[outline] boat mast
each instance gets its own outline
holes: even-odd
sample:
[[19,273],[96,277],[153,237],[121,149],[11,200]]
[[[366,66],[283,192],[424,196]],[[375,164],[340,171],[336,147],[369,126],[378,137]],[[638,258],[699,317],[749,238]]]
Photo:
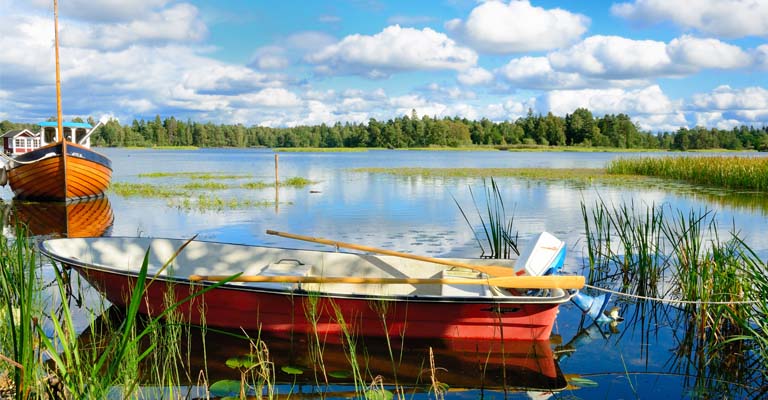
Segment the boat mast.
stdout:
[[55,39],[55,62],[56,84],[57,125],[57,129],[59,135],[58,139],[61,144],[62,169],[63,175],[63,185],[64,191],[63,196],[65,200],[67,197],[67,178],[66,174],[67,168],[66,153],[67,155],[66,145],[66,141],[64,137],[63,124],[61,93],[60,64],[59,59],[58,9],[58,4],[57,0],[54,0],[54,17]]

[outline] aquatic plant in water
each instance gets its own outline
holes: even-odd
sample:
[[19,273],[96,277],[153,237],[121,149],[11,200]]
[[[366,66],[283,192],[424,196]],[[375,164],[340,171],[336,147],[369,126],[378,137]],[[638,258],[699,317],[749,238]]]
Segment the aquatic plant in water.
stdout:
[[[668,365],[676,372],[695,379],[688,383],[694,390],[715,397],[719,393],[729,397],[734,391],[745,390],[745,382],[756,378],[754,374],[759,370],[757,379],[768,379],[765,368],[768,364],[765,335],[767,317],[765,303],[766,263],[759,259],[733,228],[723,239],[714,214],[708,210],[690,211],[671,210],[662,206],[627,204],[610,206],[601,201],[590,211],[582,202],[582,211],[585,227],[587,262],[590,287],[602,287],[626,292],[635,303],[628,323],[638,325],[646,342],[653,326],[670,323],[669,316],[674,316],[676,348]],[[669,307],[675,307],[675,312],[670,312]]]
[[606,169],[609,174],[634,174],[652,176],[680,180],[692,183],[731,189],[741,189],[763,191],[768,191],[768,158],[758,157],[666,157],[621,158],[611,161]]
[[[500,190],[494,179],[490,178],[490,186],[484,180],[485,207],[486,217],[485,219],[478,206],[474,193],[470,186],[470,192],[486,241],[481,240],[476,230],[461,206],[454,196],[454,201],[471,230],[482,252],[481,257],[498,259],[509,258],[514,254],[519,255],[517,244],[518,240],[518,233],[513,229],[514,213],[508,218]],[[484,243],[488,246],[488,255]]]

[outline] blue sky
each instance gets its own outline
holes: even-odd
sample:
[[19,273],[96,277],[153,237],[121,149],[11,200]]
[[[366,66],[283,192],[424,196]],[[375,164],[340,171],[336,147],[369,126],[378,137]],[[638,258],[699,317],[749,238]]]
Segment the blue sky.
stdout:
[[[768,122],[768,2],[761,0],[493,1],[444,0],[396,1],[360,0],[326,1],[281,1],[61,0],[60,10],[61,56],[65,117],[117,118],[125,124],[136,118],[166,117],[250,125],[283,126],[387,119],[416,112],[421,115],[514,120],[531,110],[563,116],[581,106],[597,114],[628,113],[642,128],[657,131],[696,126],[727,128],[743,124],[761,126]],[[33,122],[55,115],[52,6],[48,0],[0,1],[0,119]]]

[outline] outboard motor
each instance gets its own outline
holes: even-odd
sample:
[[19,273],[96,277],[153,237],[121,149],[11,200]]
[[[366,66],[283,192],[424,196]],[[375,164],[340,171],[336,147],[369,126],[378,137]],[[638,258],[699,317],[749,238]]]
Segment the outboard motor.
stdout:
[[593,297],[580,291],[570,300],[594,321],[598,323],[604,323],[613,321],[617,319],[605,313],[611,294],[607,292],[603,295]]

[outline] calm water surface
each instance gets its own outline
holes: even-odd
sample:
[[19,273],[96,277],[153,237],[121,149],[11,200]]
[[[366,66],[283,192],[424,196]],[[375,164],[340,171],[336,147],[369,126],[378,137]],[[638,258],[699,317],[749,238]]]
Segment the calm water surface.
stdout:
[[[359,167],[503,167],[590,168],[602,167],[613,158],[649,155],[634,153],[550,153],[410,151],[383,150],[354,153],[280,153],[279,172],[282,180],[296,175],[316,182],[307,187],[254,190],[230,189],[210,193],[221,198],[237,197],[269,202],[267,206],[244,209],[200,210],[171,207],[165,199],[125,198],[108,194],[115,217],[109,236],[190,237],[197,234],[200,239],[238,243],[310,248],[322,247],[266,235],[266,228],[433,256],[477,256],[481,254],[453,199],[468,211],[472,209],[471,187],[477,196],[483,191],[482,180],[404,177],[350,171]],[[563,374],[578,374],[595,382],[596,386],[572,389],[553,395],[557,398],[695,398],[700,396],[696,381],[710,372],[690,368],[697,360],[676,357],[681,346],[677,316],[671,308],[644,309],[645,320],[626,322],[615,328],[580,332],[584,325],[580,312],[570,305],[562,307],[554,330],[562,342],[556,349]],[[582,274],[584,245],[581,201],[592,207],[599,199],[609,204],[631,203],[639,210],[648,205],[665,205],[675,210],[711,210],[726,229],[733,225],[763,258],[768,257],[768,206],[763,198],[752,194],[732,195],[678,185],[661,184],[612,186],[533,182],[514,178],[499,178],[498,182],[508,209],[514,211],[514,223],[523,240],[545,229],[567,242],[569,254],[566,269]],[[191,151],[100,149],[113,160],[113,181],[175,185],[189,182],[185,177],[145,178],[138,174],[152,172],[202,172],[244,175],[241,179],[222,181],[231,184],[257,181],[274,182],[274,152],[267,150],[209,149]],[[448,393],[448,398],[477,398],[481,393],[488,398],[547,398],[549,394],[517,392],[477,391]],[[632,304],[618,298],[625,314],[638,314]],[[749,397],[749,389],[726,397]],[[8,202],[12,194],[5,188],[2,196]],[[571,352],[559,352],[566,343]]]

